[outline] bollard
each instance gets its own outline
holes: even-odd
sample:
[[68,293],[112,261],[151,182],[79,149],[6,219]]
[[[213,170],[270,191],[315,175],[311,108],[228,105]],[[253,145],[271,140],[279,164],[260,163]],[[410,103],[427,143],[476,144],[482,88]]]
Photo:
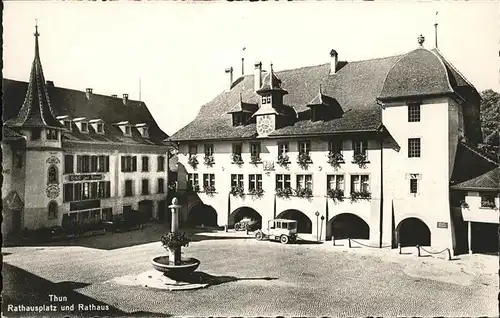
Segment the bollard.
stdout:
[[449,248],[447,249],[448,255],[448,259],[450,262],[452,258],[451,257],[451,252]]
[[228,226],[226,225],[224,225],[224,231],[227,232],[228,232]]
[[334,247],[335,245],[335,239],[333,235],[332,237],[332,243]]
[[399,254],[403,253],[402,252],[401,248],[401,244],[399,242],[398,244]]
[[351,240],[352,239],[348,238],[348,247],[351,248]]
[[416,244],[417,250],[418,253],[417,254],[419,258],[421,256],[420,251],[420,247],[421,246],[417,245]]
[[247,225],[246,230],[246,235],[249,235],[249,229]]

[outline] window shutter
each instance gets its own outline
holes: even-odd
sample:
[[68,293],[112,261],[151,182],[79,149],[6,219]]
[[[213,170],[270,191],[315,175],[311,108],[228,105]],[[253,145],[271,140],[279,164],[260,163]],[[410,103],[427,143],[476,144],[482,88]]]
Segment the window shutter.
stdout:
[[105,172],[109,172],[109,156],[108,156],[103,157],[105,158]]
[[82,163],[81,165],[82,160],[81,160],[82,158],[79,154],[77,157],[77,172],[80,173],[82,169]]
[[132,158],[132,171],[135,171],[133,172],[137,171],[137,158],[138,157],[134,156]]
[[123,156],[121,156],[121,172],[124,172],[125,170],[125,157]]

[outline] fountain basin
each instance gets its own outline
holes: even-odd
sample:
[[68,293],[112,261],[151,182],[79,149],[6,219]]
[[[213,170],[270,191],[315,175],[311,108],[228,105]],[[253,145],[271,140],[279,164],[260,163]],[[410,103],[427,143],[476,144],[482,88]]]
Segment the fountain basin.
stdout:
[[156,270],[161,272],[168,277],[180,279],[188,276],[198,268],[200,264],[200,260],[193,258],[181,258],[181,264],[177,265],[169,263],[169,256],[158,256],[153,258],[151,262],[153,266]]

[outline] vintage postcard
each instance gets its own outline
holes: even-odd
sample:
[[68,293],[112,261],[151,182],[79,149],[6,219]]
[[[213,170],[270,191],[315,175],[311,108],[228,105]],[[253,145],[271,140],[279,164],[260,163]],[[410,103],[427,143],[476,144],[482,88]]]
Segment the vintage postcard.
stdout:
[[384,2],[279,2],[5,1],[3,12],[2,243],[2,314],[6,317],[311,317],[498,316],[499,190],[500,58],[497,1]]

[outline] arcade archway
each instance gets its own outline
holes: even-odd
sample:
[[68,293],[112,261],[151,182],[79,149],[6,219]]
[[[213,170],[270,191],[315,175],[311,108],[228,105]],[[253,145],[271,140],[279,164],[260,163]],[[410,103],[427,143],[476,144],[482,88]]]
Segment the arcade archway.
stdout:
[[190,210],[188,214],[187,223],[192,226],[198,226],[200,225],[217,227],[217,213],[215,209],[211,206],[203,204],[194,205]]
[[397,227],[398,242],[402,247],[407,246],[414,246],[418,245],[423,246],[431,246],[431,235],[430,230],[426,224],[421,220],[415,217],[411,217],[401,221]]
[[257,221],[257,225],[256,228],[261,228],[262,224],[262,217],[255,209],[248,207],[241,207],[236,209],[229,215],[228,224],[229,227],[233,227],[235,223],[239,222],[240,221],[244,218],[246,218]]
[[359,216],[349,213],[343,213],[336,216],[332,219],[330,223],[331,231],[331,235],[336,239],[345,239],[349,238],[356,239],[369,239],[370,231],[369,225],[361,218]]
[[297,232],[300,233],[312,233],[312,222],[308,216],[302,212],[298,210],[292,209],[288,210],[286,210],[280,213],[277,217],[278,218],[297,220]]

